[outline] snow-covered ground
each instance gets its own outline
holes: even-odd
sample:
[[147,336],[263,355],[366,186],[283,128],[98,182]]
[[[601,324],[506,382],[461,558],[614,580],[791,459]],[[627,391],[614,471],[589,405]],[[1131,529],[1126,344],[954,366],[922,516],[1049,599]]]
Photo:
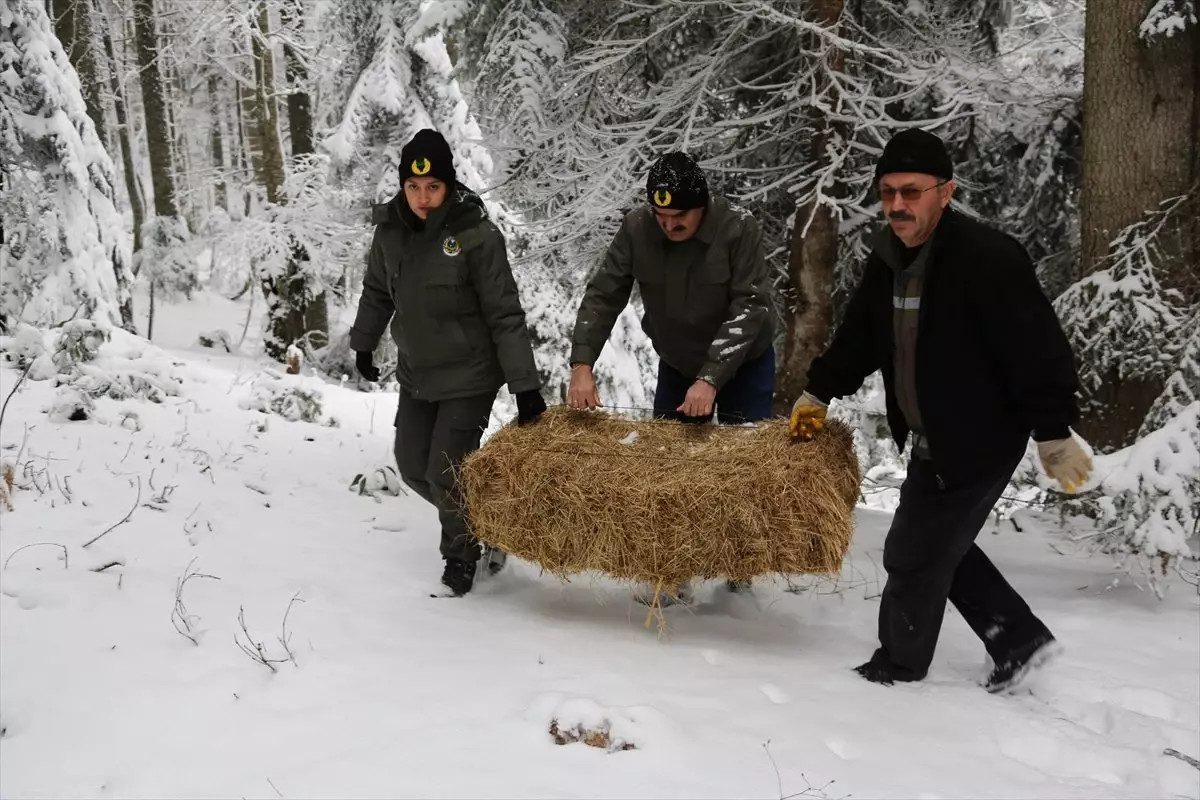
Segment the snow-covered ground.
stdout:
[[[350,491],[354,477],[390,465],[394,394],[357,392],[309,377],[269,377],[260,360],[195,347],[196,333],[223,326],[237,337],[245,307],[210,298],[161,309],[154,345],[119,333],[102,348],[99,368],[156,364],[181,383],[163,402],[99,399],[90,421],[55,421],[42,412],[55,404],[53,381],[26,381],[5,411],[0,456],[18,464],[14,510],[0,512],[0,796],[6,797],[1024,797],[1200,797],[1200,772],[1164,748],[1200,758],[1200,603],[1193,587],[1169,581],[1164,599],[1116,577],[1106,560],[1055,554],[1049,533],[1008,523],[981,536],[982,545],[1060,638],[1066,651],[1021,697],[992,697],[977,685],[985,670],[982,648],[955,612],[949,610],[933,673],[923,684],[887,688],[865,683],[850,670],[873,650],[886,513],[864,508],[841,581],[804,581],[798,593],[764,581],[751,598],[727,595],[718,585],[700,586],[695,607],[667,609],[667,635],[643,627],[645,612],[626,588],[598,579],[565,585],[518,562],[462,600],[429,597],[440,573],[435,513],[412,496]],[[318,390],[323,404],[319,422],[300,422],[251,410],[273,388]],[[616,750],[555,744],[548,730],[608,723]],[[19,373],[0,368],[0,396],[7,396]],[[273,664],[255,663],[251,638]]]

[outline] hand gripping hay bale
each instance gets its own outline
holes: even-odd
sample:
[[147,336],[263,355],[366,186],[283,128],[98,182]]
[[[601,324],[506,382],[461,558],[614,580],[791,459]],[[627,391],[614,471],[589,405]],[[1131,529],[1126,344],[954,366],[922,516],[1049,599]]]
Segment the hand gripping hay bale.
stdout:
[[561,578],[588,571],[600,571],[616,579],[643,582],[669,589],[690,578],[746,580],[765,574],[838,573],[853,533],[853,510],[859,494],[860,475],[850,428],[832,419],[814,442],[791,441],[785,423],[767,422],[754,426],[693,425],[659,420],[631,421],[603,412],[583,412],[555,406],[532,426],[506,425],[464,460],[458,477],[472,531],[480,541],[538,565]]

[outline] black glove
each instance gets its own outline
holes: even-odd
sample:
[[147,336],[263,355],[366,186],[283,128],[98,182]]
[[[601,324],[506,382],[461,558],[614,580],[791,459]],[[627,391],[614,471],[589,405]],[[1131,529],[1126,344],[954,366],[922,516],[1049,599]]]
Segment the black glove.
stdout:
[[371,351],[356,351],[355,367],[362,377],[371,382],[377,382],[380,376],[380,372],[378,368],[373,365],[373,355]]
[[518,412],[518,425],[522,426],[534,422],[548,409],[538,390],[528,390],[516,394],[516,401]]

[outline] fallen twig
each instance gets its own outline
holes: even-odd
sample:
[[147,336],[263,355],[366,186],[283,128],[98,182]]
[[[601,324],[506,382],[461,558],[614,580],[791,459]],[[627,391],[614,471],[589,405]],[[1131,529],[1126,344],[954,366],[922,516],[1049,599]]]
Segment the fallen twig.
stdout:
[[129,512],[122,519],[106,530],[81,546],[85,549],[116,528],[128,522],[137,508],[140,502],[141,490],[141,479],[139,475],[137,485],[137,495],[134,503]]
[[1183,761],[1196,769],[1200,770],[1200,761],[1188,755],[1182,753],[1172,748],[1168,748],[1163,751],[1164,755],[1176,758]]
[[[290,635],[287,630],[287,622],[292,606],[299,598],[299,590],[292,598],[288,605],[283,618],[281,629],[281,637],[279,637],[279,641],[284,650],[287,654],[293,665],[298,666],[294,654],[289,645],[290,639]],[[304,602],[302,599],[298,602]]]
[[249,633],[244,618],[244,607],[239,607],[238,622],[242,631],[246,636],[249,646],[242,643],[235,632],[235,645],[254,661],[265,666],[273,673],[278,672],[274,665],[287,662],[289,658],[269,658],[261,642],[255,642]]
[[64,555],[64,569],[69,568],[69,557],[67,548],[61,544],[55,543],[35,543],[22,546],[9,555],[4,564],[2,569],[7,569],[9,563],[16,554],[27,548],[42,546],[52,546],[62,548]]
[[111,561],[101,566],[93,568],[89,570],[95,573],[99,573],[116,566],[125,566],[124,562],[118,561]]
[[217,576],[195,572],[191,569],[196,559],[194,557],[188,564],[182,577],[177,579],[175,601],[174,608],[171,615],[171,619],[176,630],[198,647],[199,642],[194,633],[194,624],[199,618],[189,613],[183,601],[183,593],[187,582],[193,578],[220,580]]

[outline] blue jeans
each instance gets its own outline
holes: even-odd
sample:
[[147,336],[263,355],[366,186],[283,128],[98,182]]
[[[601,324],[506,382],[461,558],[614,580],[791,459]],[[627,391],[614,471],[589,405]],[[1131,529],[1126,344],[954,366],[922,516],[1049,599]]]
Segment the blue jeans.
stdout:
[[[775,374],[775,355],[773,347],[769,347],[763,354],[744,363],[717,394],[715,401],[716,416],[720,424],[740,424],[762,420],[771,417]],[[655,416],[693,423],[704,423],[712,420],[712,413],[706,417],[687,417],[675,410],[683,403],[687,392],[697,378],[687,376],[660,360],[654,404]]]

